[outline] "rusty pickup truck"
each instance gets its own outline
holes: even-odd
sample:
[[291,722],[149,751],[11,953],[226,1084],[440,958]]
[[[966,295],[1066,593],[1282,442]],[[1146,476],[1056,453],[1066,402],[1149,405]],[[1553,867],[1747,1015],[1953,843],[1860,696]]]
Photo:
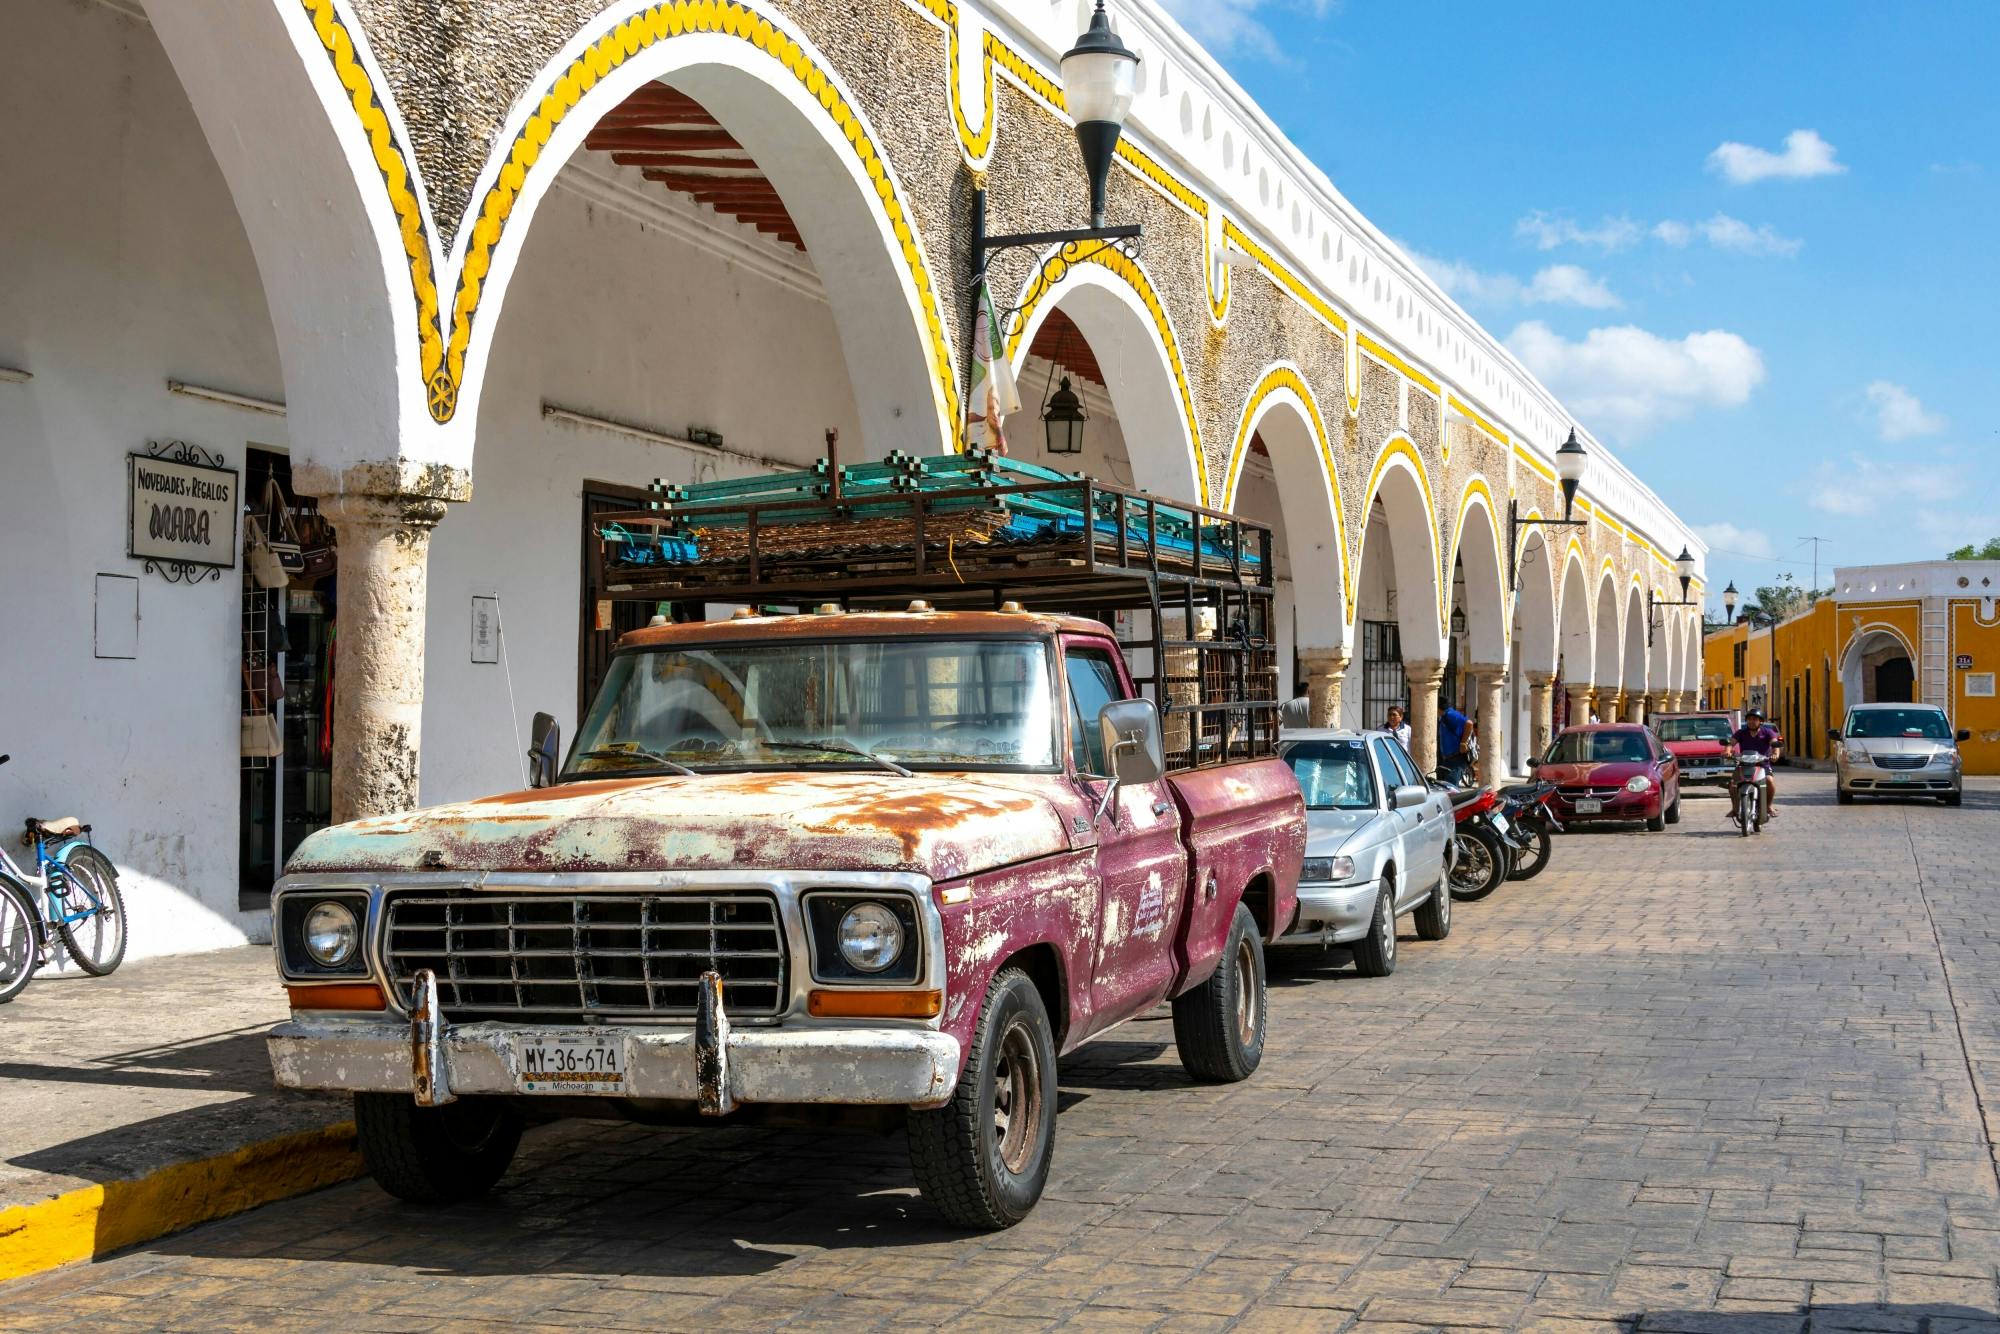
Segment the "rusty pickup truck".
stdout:
[[[1149,676],[1138,680],[1107,622],[989,602],[986,609],[821,607],[661,625],[625,636],[565,758],[550,717],[538,715],[527,790],[324,829],[300,845],[273,897],[275,948],[293,1015],[268,1038],[280,1086],[353,1092],[365,1163],[383,1188],[413,1202],[463,1199],[493,1186],[510,1163],[524,1123],[561,1115],[684,1124],[707,1119],[905,1130],[917,1185],[942,1216],[964,1227],[1007,1227],[1031,1211],[1051,1168],[1060,1055],[1168,1001],[1181,1062],[1195,1080],[1240,1081],[1257,1069],[1267,1026],[1263,947],[1291,925],[1306,828],[1300,792],[1274,743],[1274,700],[1242,698],[1261,644],[1237,623],[1234,645],[1165,631],[1174,621],[1146,571]],[[1200,682],[1232,648],[1237,687],[1223,699]],[[955,553],[952,590],[983,586],[974,559]],[[750,591],[772,593],[784,566],[768,554]],[[928,581],[890,569],[880,583]],[[1109,539],[1072,533],[1091,552]]]

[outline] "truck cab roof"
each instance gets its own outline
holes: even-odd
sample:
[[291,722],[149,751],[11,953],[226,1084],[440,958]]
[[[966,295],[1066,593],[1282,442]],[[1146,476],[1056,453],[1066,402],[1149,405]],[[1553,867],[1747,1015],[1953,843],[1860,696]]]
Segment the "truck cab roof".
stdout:
[[807,639],[905,637],[915,634],[949,636],[1047,638],[1063,633],[1106,636],[1112,632],[1103,623],[1080,617],[1028,611],[940,611],[921,609],[898,612],[866,611],[848,612],[832,609],[785,615],[740,614],[725,620],[664,624],[634,631],[621,638],[620,648],[670,647],[684,644],[755,641],[788,638]]

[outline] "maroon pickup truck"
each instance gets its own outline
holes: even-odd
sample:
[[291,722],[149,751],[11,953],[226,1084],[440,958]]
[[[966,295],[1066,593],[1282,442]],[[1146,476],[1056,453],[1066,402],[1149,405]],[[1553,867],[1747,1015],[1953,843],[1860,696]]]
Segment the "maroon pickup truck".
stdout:
[[[538,716],[529,790],[326,829],[300,845],[273,897],[275,947],[294,1013],[268,1040],[281,1086],[353,1091],[364,1157],[380,1184],[408,1200],[445,1201],[483,1192],[506,1171],[525,1119],[580,1114],[674,1124],[723,1117],[777,1124],[905,1125],[917,1183],[942,1215],[960,1225],[1003,1228],[1027,1215],[1051,1167],[1060,1054],[1169,1000],[1181,1062],[1197,1080],[1244,1080],[1258,1067],[1267,1023],[1263,947],[1291,924],[1306,831],[1300,792],[1275,743],[1275,691],[1251,689],[1264,642],[1236,623],[1233,640],[1168,639],[1165,612],[1150,613],[1149,678],[1138,682],[1106,623],[1033,610],[935,610],[920,602],[903,611],[820,609],[657,626],[625,637],[564,761],[549,717]],[[955,588],[979,584],[976,559],[953,552]],[[1107,540],[1084,531],[1065,539],[1093,552]]]

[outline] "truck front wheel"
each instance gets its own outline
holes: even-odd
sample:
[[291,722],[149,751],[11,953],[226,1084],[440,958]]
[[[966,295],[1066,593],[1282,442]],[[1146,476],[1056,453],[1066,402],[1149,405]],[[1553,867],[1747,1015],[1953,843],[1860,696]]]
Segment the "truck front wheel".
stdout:
[[1010,1227],[1026,1217],[1042,1195],[1052,1159],[1057,1095],[1055,1042],[1045,1003],[1029,975],[1016,967],[1002,970],[990,987],[957,1089],[946,1107],[913,1111],[908,1116],[908,1142],[914,1174],[922,1194],[949,1223],[984,1230]]
[[356,1093],[355,1118],[363,1161],[377,1184],[396,1197],[416,1204],[448,1204],[473,1198],[488,1191],[507,1170],[518,1147],[523,1127],[518,1114],[499,1100],[469,1097],[438,1107],[420,1107],[406,1094]]
[[1265,1035],[1267,990],[1263,947],[1253,915],[1239,902],[1221,964],[1206,981],[1172,1000],[1176,1044],[1182,1064],[1191,1077],[1205,1082],[1237,1082],[1249,1077],[1260,1064]]

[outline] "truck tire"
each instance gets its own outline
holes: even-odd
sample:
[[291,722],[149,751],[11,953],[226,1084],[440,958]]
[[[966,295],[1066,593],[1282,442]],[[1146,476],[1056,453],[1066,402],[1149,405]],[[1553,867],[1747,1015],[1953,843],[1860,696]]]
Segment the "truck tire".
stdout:
[[358,1138],[364,1162],[375,1181],[387,1192],[409,1203],[431,1205],[455,1203],[476,1197],[490,1189],[506,1171],[517,1150],[522,1131],[522,1121],[513,1109],[497,1099],[469,1097],[438,1107],[420,1107],[407,1094],[357,1093],[354,1100]]
[[1238,902],[1221,963],[1206,981],[1173,999],[1172,1010],[1177,1049],[1185,1070],[1193,1079],[1206,1082],[1238,1082],[1248,1078],[1260,1065],[1266,1030],[1267,986],[1263,945],[1252,913]]
[[1396,917],[1394,909],[1395,883],[1392,875],[1385,875],[1378,890],[1374,911],[1371,917],[1368,935],[1353,944],[1351,953],[1357,972],[1364,977],[1375,978],[1386,977],[1395,971],[1397,952]]
[[1052,1161],[1057,1095],[1055,1040],[1046,1007],[1030,975],[1017,967],[1001,970],[989,989],[957,1089],[945,1107],[908,1113],[907,1134],[912,1168],[923,1197],[950,1223],[965,1228],[996,1230],[1013,1226],[1027,1216],[1042,1195]]

